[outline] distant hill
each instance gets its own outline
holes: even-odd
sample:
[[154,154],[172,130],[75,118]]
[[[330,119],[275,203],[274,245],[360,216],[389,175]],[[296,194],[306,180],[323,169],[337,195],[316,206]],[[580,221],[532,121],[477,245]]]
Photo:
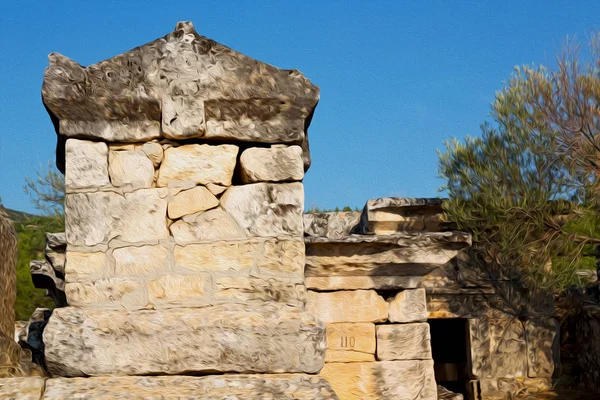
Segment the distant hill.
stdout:
[[13,222],[20,223],[30,220],[39,216],[21,211],[19,211],[7,208],[4,208],[4,210],[8,216]]

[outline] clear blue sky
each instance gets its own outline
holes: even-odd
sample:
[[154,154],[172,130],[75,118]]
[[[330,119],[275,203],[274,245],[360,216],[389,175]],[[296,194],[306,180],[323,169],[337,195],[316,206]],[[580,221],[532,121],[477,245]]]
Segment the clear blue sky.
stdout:
[[500,89],[515,65],[526,63],[550,63],[566,35],[576,35],[583,41],[591,31],[600,29],[600,1],[386,1],[370,2],[348,1],[233,1],[88,2],[87,1],[2,2],[0,6],[0,196],[7,208],[34,211],[22,188],[25,178],[54,156],[55,133],[42,104],[40,90],[48,53],[57,51],[86,66],[106,59],[171,32],[179,20],[192,20],[199,33],[250,56],[282,68],[298,68],[321,89],[321,99],[309,130],[313,163],[305,179],[307,207],[362,206],[368,198],[387,196],[437,196],[442,181],[437,177],[437,150],[447,138],[479,134],[479,125],[486,120],[494,93]]

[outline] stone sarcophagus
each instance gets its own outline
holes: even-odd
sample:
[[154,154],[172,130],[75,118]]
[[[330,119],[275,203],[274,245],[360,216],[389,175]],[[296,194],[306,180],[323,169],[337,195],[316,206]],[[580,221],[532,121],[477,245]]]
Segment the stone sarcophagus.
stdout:
[[[325,326],[305,310],[303,217],[304,201],[302,179],[309,164],[307,129],[319,96],[318,88],[297,71],[281,70],[252,59],[197,34],[190,22],[179,23],[173,33],[126,53],[85,68],[61,55],[52,54],[44,76],[43,99],[58,132],[57,163],[65,172],[66,258],[64,266],[64,287],[68,307],[55,309],[43,333],[47,369],[53,376],[154,375],[225,373],[318,373],[324,364]],[[325,389],[310,394],[309,398],[330,398]],[[318,381],[318,386],[328,386],[317,376],[300,382]]]

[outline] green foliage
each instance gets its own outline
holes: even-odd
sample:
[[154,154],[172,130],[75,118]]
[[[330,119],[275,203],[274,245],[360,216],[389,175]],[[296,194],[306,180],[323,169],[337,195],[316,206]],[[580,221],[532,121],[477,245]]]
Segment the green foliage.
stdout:
[[590,183],[596,181],[589,171],[570,161],[575,157],[566,143],[564,132],[556,122],[557,108],[552,108],[550,104],[563,104],[569,100],[555,98],[566,77],[542,68],[523,67],[517,69],[503,90],[497,94],[492,107],[492,124],[483,124],[481,137],[467,137],[463,143],[453,139],[446,143],[446,151],[439,153],[439,173],[448,182],[442,188],[451,198],[444,204],[446,217],[460,229],[473,233],[475,248],[483,253],[489,262],[502,267],[511,277],[521,280],[531,289],[561,289],[581,283],[580,268],[592,268],[591,262],[581,263],[582,255],[591,251],[591,245],[598,243],[600,220]]
[[[38,307],[53,308],[53,303],[49,298],[45,296],[45,291],[34,287],[31,278],[29,270],[29,264],[31,260],[44,259],[45,237],[45,232],[59,232],[64,230],[64,223],[62,217],[58,216],[51,216],[47,217],[37,216],[32,216],[14,224],[18,235],[17,287],[17,298],[15,307],[16,316],[17,320],[28,320],[32,312]],[[19,213],[13,211],[12,214]]]

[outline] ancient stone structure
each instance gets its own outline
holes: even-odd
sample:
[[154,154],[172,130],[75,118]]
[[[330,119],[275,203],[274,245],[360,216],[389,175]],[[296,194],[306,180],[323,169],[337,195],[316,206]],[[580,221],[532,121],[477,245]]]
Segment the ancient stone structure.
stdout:
[[55,300],[56,310],[37,310],[18,338],[50,377],[0,379],[0,398],[57,399],[71,398],[304,399],[382,399],[417,400],[502,399],[547,388],[554,369],[556,327],[547,299],[527,299],[501,271],[487,271],[469,256],[470,234],[454,231],[442,219],[441,199],[386,198],[367,201],[363,212],[304,213],[303,176],[310,163],[307,130],[320,93],[299,71],[284,71],[249,58],[197,34],[190,23],[179,23],[173,33],[126,53],[85,68],[61,55],[52,54],[44,78],[43,99],[57,130],[57,166],[66,173],[66,233],[47,235],[46,260],[30,264],[33,282]]

